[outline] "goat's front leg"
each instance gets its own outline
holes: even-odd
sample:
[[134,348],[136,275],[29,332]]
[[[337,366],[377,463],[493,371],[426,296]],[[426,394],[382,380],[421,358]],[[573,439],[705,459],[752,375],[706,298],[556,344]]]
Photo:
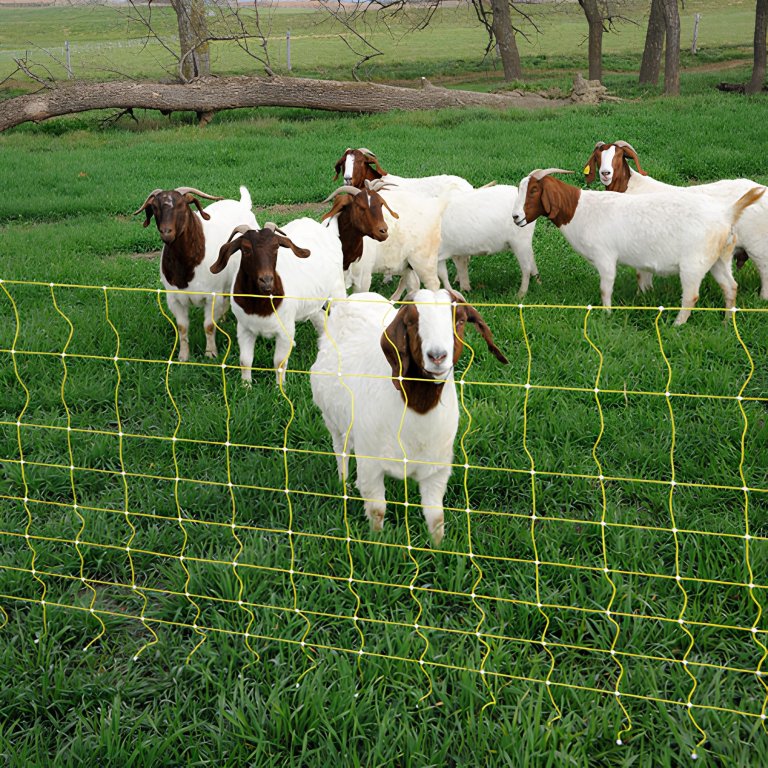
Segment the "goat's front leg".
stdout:
[[603,307],[607,309],[610,314],[612,303],[612,293],[614,285],[616,273],[616,263],[610,263],[602,266],[599,271],[600,277],[600,283],[601,299]]
[[436,259],[430,259],[429,263],[425,265],[419,265],[419,267],[411,266],[421,282],[427,290],[436,291],[440,289],[440,282],[437,274],[438,268],[438,264]]
[[456,268],[457,277],[459,282],[460,289],[462,292],[471,290],[471,287],[468,268],[470,257],[465,255],[463,256],[454,256],[452,259]]
[[[443,287],[447,290],[453,290],[451,285],[447,268],[446,260],[439,260],[438,263],[437,270],[438,276]],[[454,258],[454,264],[455,262],[455,256]],[[462,290],[466,290],[463,287]]]
[[179,341],[179,345],[178,358],[180,362],[187,362],[189,358],[189,303],[186,297],[178,296],[172,292],[166,293],[168,308],[175,317]]
[[284,320],[283,325],[276,337],[276,343],[273,361],[278,387],[284,383],[288,368],[288,360],[294,343],[295,329],[295,324]]
[[242,323],[238,323],[237,332],[240,355],[241,376],[243,381],[246,385],[250,386],[252,379],[252,366],[254,354],[255,340],[255,334]]
[[357,485],[364,502],[365,513],[370,523],[372,531],[380,532],[383,528],[386,511],[386,502],[385,495],[384,474],[378,462],[374,460],[369,460],[358,458],[357,463]]
[[435,546],[439,546],[444,536],[444,515],[443,500],[450,472],[449,468],[446,472],[439,471],[420,481],[419,486],[424,517]]

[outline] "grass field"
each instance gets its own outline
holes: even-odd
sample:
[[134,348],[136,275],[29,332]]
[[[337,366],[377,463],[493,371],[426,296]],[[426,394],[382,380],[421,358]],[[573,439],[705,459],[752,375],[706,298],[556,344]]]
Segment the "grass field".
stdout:
[[[370,534],[355,488],[345,503],[321,417],[311,400],[307,371],[315,356],[314,331],[301,326],[284,396],[273,383],[270,343],[257,343],[253,389],[240,385],[233,318],[224,319],[216,363],[205,360],[201,314],[192,315],[190,364],[172,364],[174,333],[157,292],[159,234],[131,215],[153,188],[184,185],[228,196],[249,185],[259,222],[320,214],[316,203],[332,189],[333,163],[347,145],[372,147],[393,173],[459,173],[478,185],[492,179],[513,184],[534,167],[582,168],[595,140],[629,139],[653,176],[678,184],[744,175],[767,184],[762,152],[768,104],[711,90],[716,71],[684,77],[684,95],[533,114],[471,110],[355,117],[271,109],[221,114],[202,132],[185,115],[100,127],[101,115],[86,115],[0,133],[5,194],[0,201],[0,579],[0,753],[8,766],[194,765],[399,766],[670,766],[690,763],[692,750],[709,766],[758,766],[766,753],[764,666],[768,577],[768,314],[752,264],[740,271],[737,321],[722,324],[718,286],[705,280],[699,310],[681,330],[671,325],[680,289],[676,278],[657,278],[652,294],[639,297],[631,269],[619,272],[612,315],[585,308],[599,299],[598,276],[546,221],[538,225],[534,244],[542,277],[518,308],[519,270],[511,253],[473,259],[471,300],[480,308],[511,364],[500,367],[469,332],[477,357],[461,359],[465,401],[447,500],[446,540],[433,551],[411,486],[407,508],[402,483],[389,483],[390,511],[383,535]],[[627,73],[615,75],[617,87],[633,92]]]

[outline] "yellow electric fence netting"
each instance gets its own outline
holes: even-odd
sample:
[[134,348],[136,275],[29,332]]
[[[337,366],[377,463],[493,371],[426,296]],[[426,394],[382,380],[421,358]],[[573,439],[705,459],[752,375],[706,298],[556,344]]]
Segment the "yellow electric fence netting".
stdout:
[[[456,379],[461,416],[446,504],[446,539],[433,551],[407,482],[398,482],[385,535],[370,534],[345,461],[336,479],[336,458],[309,392],[309,370],[279,364],[291,376],[274,383],[274,369],[257,354],[253,389],[242,386],[230,319],[219,325],[220,357],[201,359],[192,318],[192,362],[177,362],[178,333],[159,290],[1,281],[0,374],[6,390],[0,412],[0,624],[6,626],[13,606],[39,607],[43,632],[53,608],[91,616],[85,650],[101,642],[115,621],[137,622],[144,630],[131,653],[137,661],[172,626],[191,633],[187,660],[214,634],[242,638],[251,666],[276,643],[302,649],[306,662],[296,670],[297,686],[324,651],[400,663],[424,676],[420,701],[432,696],[436,677],[455,670],[477,675],[489,708],[508,685],[544,687],[554,721],[562,716],[571,690],[612,702],[615,740],[622,745],[636,724],[632,704],[654,703],[686,714],[694,759],[708,738],[705,717],[725,713],[766,725],[768,637],[762,610],[768,587],[768,477],[755,462],[755,436],[765,438],[766,373],[743,336],[744,323],[768,324],[768,310],[736,310],[712,334],[728,334],[738,355],[737,389],[696,393],[684,385],[700,351],[671,352],[665,329],[672,307],[620,307],[610,316],[592,306],[476,305],[490,316],[498,344],[513,361],[510,370],[485,366],[470,337]],[[707,419],[699,404],[728,408],[734,434],[726,470],[712,469],[713,482],[682,476],[681,419]],[[551,313],[575,314],[589,383],[542,381],[540,359],[560,354],[542,343]],[[648,322],[634,333],[654,348],[657,388],[615,386],[617,351],[604,327],[621,327],[629,313]],[[636,437],[638,475],[609,473],[617,452]],[[647,436],[616,426],[638,404],[650,413]],[[691,510],[707,503],[727,523],[697,526]],[[302,330],[292,362],[312,360],[317,342]],[[586,464],[558,468],[560,439],[566,457],[577,440]],[[584,434],[566,417],[582,408],[590,420]],[[561,433],[547,436],[540,424],[549,416]],[[708,433],[713,444],[721,440],[721,426],[712,422]],[[696,310],[693,323],[712,319],[707,310]],[[350,425],[341,455],[350,456]],[[717,566],[701,573],[710,552]]]

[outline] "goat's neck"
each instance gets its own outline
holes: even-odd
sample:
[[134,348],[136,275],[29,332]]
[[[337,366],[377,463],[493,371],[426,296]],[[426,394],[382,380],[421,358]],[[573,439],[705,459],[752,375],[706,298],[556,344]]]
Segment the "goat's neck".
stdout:
[[438,405],[446,380],[437,380],[430,374],[422,369],[411,359],[407,372],[404,373],[400,391],[401,397],[410,409],[421,415],[426,414]]
[[341,243],[343,258],[343,269],[347,270],[351,264],[360,259],[363,253],[363,235],[358,229],[353,226],[349,215],[344,209],[337,217],[338,232]]
[[550,177],[549,180],[549,194],[550,200],[554,213],[549,213],[549,218],[556,226],[561,227],[569,224],[573,220],[577,213],[577,209],[581,195],[582,190]]
[[233,289],[233,300],[248,314],[263,317],[272,315],[282,303],[284,291],[283,283],[278,273],[275,273],[275,279],[272,293],[273,299],[263,295],[263,291],[258,287],[255,280],[241,268],[235,279]]
[[161,269],[168,283],[179,289],[186,289],[193,278],[195,269],[203,260],[205,255],[205,239],[201,221],[190,209],[187,221],[182,231],[173,242],[164,246],[161,258]]

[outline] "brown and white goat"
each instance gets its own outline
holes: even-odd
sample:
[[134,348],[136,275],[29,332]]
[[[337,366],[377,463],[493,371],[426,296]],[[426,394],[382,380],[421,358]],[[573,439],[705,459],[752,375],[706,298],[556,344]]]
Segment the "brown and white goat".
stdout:
[[746,209],[762,197],[765,188],[753,188],[731,206],[706,195],[690,195],[675,189],[652,195],[611,195],[578,189],[550,176],[554,172],[569,172],[549,169],[545,171],[535,171],[521,181],[517,204],[512,217],[518,226],[525,226],[541,216],[547,217],[559,228],[570,244],[599,271],[603,307],[610,308],[617,265],[622,264],[660,274],[679,274],[682,285],[682,307],[675,321],[679,325],[687,320],[698,299],[699,285],[709,271],[723,290],[726,308],[734,307],[737,287],[731,272],[733,245],[732,228]]
[[[324,320],[323,306],[327,300],[346,296],[339,239],[325,227],[312,219],[302,218],[291,222],[280,229],[268,222],[261,231],[242,226],[231,233],[231,238],[221,247],[218,260],[209,268],[215,275],[226,269],[233,254],[240,252],[241,256],[231,284],[232,308],[236,318],[242,380],[251,383],[256,337],[275,338],[274,367],[279,385],[283,382],[288,368],[288,360],[294,343],[296,322],[310,319],[318,332],[322,331]],[[311,249],[299,247],[296,243],[310,245]]]
[[[243,185],[240,200],[225,200],[189,187],[182,187],[172,190],[155,189],[134,214],[145,212],[144,228],[148,226],[153,216],[164,245],[161,256],[161,281],[166,290],[166,298],[169,309],[176,319],[179,341],[178,359],[183,362],[189,360],[189,306],[205,305],[206,357],[216,357],[215,324],[227,310],[228,300],[225,295],[229,290],[232,279],[232,271],[213,276],[209,268],[217,259],[220,246],[226,242],[233,229],[241,224],[257,227],[257,222],[251,210],[251,196]],[[203,210],[198,197],[217,201]],[[192,211],[193,204],[200,213]]]
[[437,291],[419,290],[399,310],[377,293],[360,293],[331,306],[326,333],[320,336],[318,356],[310,371],[313,400],[320,409],[332,439],[340,478],[346,482],[349,455],[356,455],[356,481],[373,531],[381,531],[386,513],[385,476],[418,481],[422,508],[434,544],[439,546],[444,534],[443,498],[452,469],[453,447],[460,417],[453,370],[465,345],[464,330],[467,322],[474,324],[493,354],[502,364],[508,361],[495,344],[490,330],[477,310],[465,303],[462,295],[444,290]]
[[[631,145],[624,141],[609,143],[597,142],[585,168],[586,181],[592,182],[597,175],[607,190],[632,194],[650,194],[671,189],[687,190],[691,194],[704,194],[716,197],[725,203],[734,203],[749,190],[759,185],[749,179],[730,179],[687,187],[678,187],[664,183],[652,178],[641,168],[637,153]],[[768,195],[749,208],[733,227],[736,240],[734,257],[739,268],[748,260],[752,260],[761,277],[760,298],[768,301]],[[650,278],[640,277],[642,286],[650,287]],[[628,162],[629,158],[636,163],[637,171],[632,170]]]

